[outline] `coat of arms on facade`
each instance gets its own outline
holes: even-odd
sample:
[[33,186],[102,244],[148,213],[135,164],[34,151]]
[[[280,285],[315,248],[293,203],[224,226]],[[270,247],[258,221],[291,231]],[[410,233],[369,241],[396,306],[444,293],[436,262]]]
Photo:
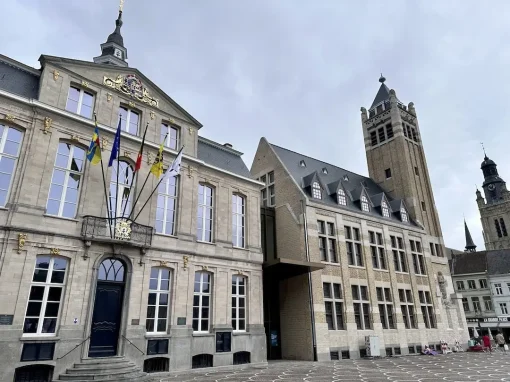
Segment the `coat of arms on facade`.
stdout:
[[155,107],[159,107],[159,100],[149,95],[147,88],[143,86],[142,82],[133,74],[129,74],[125,76],[119,75],[114,79],[104,75],[103,84],[109,87],[117,90],[151,106]]
[[123,219],[121,219],[117,221],[115,228],[115,236],[117,239],[128,240],[131,238],[131,222],[127,220]]

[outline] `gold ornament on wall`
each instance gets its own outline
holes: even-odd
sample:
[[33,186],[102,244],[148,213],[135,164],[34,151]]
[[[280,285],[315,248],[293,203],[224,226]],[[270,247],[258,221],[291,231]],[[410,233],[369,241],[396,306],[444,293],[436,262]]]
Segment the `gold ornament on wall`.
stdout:
[[23,247],[24,249],[26,238],[27,240],[27,234],[23,234],[22,233],[18,234],[18,246],[17,253],[20,254],[21,254]]
[[190,178],[191,178],[193,173],[193,169],[194,170],[192,166],[190,165],[187,166],[188,174],[187,174],[189,179]]
[[131,154],[131,152],[127,150],[124,151],[124,156],[128,158],[130,158]]
[[193,128],[192,127],[188,127],[189,135],[193,135]]
[[151,120],[154,120],[155,118],[155,112],[151,110],[150,112],[150,116]]
[[135,103],[131,101],[128,103],[128,104],[130,108],[134,108],[135,107]]
[[84,88],[88,88],[89,86],[89,85],[88,81],[82,80],[81,84]]
[[103,77],[103,84],[108,87],[112,88],[137,100],[141,102],[145,103],[153,107],[159,107],[159,100],[149,95],[149,91],[142,83],[134,74],[129,74],[125,76],[119,75],[115,78],[116,79],[106,76]]
[[13,122],[14,120],[14,115],[10,114],[6,114],[5,117],[6,120],[10,122]]
[[147,164],[153,164],[153,154],[151,152],[147,152]]
[[50,254],[53,255],[60,255],[60,249],[58,248],[51,248],[50,250]]
[[204,265],[202,265],[202,270],[207,271],[208,270],[208,266]]
[[72,134],[71,139],[71,140],[75,141],[79,141],[80,139],[78,135],[74,134]]
[[236,273],[239,275],[244,275],[244,272],[241,270],[236,270]]
[[162,267],[169,267],[169,264],[171,264],[167,261],[160,260],[159,262],[159,266]]
[[101,149],[103,152],[106,148],[107,150],[108,144],[108,139],[106,137],[102,137],[101,140]]
[[52,119],[48,117],[45,117],[44,120],[44,128],[43,132],[44,134],[48,134],[49,133],[52,126]]
[[108,93],[106,94],[107,98],[107,102],[110,102],[111,101],[113,96],[112,95],[111,93]]
[[53,73],[53,77],[54,81],[57,81],[59,76],[59,70],[58,72],[55,68],[52,72]]
[[170,118],[169,121],[170,123],[175,124],[175,120],[172,118]]
[[183,255],[183,269],[186,270],[187,270],[188,267],[189,257],[185,255],[184,257]]

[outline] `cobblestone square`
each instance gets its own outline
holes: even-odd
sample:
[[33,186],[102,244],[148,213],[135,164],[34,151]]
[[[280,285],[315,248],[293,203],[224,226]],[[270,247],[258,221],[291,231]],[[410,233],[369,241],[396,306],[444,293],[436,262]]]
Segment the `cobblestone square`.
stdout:
[[207,371],[194,371],[186,373],[172,374],[163,378],[155,378],[153,382],[177,382],[198,381],[202,382],[241,381],[271,382],[276,381],[299,381],[322,382],[345,381],[380,382],[384,381],[401,382],[431,382],[438,381],[463,382],[510,381],[510,353],[495,353],[491,355],[483,353],[459,353],[450,355],[426,356],[408,356],[370,360],[364,359],[327,362],[322,363],[291,361],[271,361],[267,367],[247,367],[242,369]]

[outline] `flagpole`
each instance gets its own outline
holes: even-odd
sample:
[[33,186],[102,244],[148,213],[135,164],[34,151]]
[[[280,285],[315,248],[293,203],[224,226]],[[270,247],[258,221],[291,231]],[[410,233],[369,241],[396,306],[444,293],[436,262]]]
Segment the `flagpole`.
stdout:
[[[108,208],[108,199],[107,195],[105,177],[102,155],[101,156],[101,162],[102,178],[103,182],[106,206],[107,210],[107,214],[109,225],[110,237],[113,238],[111,226],[110,210]],[[97,116],[95,112],[94,114],[94,119],[95,125],[97,128]],[[101,150],[101,147],[96,147],[96,151],[97,149]],[[110,207],[111,205],[111,199],[110,201]]]

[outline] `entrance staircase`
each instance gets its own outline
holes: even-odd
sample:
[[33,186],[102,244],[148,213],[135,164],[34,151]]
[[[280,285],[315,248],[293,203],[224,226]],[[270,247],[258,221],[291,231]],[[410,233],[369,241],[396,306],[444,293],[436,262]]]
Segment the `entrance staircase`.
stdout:
[[81,382],[93,381],[126,382],[140,382],[150,380],[146,373],[141,371],[139,367],[124,357],[110,357],[106,358],[99,358],[83,359],[80,363],[75,363],[73,367],[66,370],[66,373],[60,375],[54,382],[68,381]]

